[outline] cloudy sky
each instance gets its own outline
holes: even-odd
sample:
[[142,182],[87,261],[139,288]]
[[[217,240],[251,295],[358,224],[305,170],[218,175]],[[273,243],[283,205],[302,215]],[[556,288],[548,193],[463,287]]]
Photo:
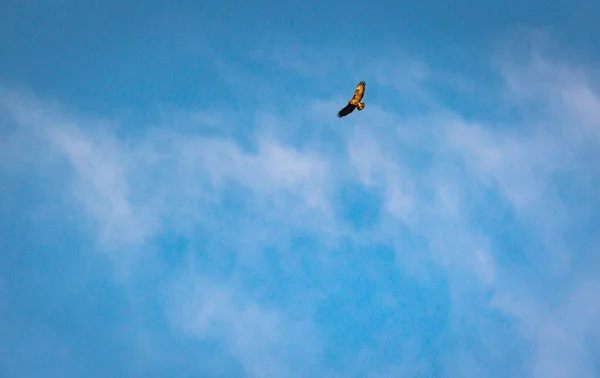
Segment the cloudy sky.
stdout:
[[[502,1],[359,2],[193,1],[6,1],[0,7],[0,376],[10,378],[51,377],[600,377],[600,93],[598,1]],[[366,81],[365,110],[337,119],[359,80]]]

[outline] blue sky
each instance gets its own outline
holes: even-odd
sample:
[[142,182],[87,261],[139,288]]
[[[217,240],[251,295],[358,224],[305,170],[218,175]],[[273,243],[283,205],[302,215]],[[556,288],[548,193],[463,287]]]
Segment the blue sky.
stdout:
[[[595,377],[600,375],[600,233],[598,187],[600,183],[600,87],[597,15],[600,5],[590,1],[556,2],[378,2],[204,2],[50,1],[27,2],[8,0],[0,5],[0,357],[1,377]],[[366,80],[365,110],[339,120],[336,116],[360,80]]]

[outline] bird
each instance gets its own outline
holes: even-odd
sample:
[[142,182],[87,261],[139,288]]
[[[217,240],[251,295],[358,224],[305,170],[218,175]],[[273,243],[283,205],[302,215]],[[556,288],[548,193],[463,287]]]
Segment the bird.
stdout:
[[338,118],[341,118],[353,112],[355,108],[360,111],[364,109],[366,103],[360,102],[364,95],[366,83],[364,81],[360,81],[356,88],[352,99],[348,101],[348,105],[347,105],[337,113]]

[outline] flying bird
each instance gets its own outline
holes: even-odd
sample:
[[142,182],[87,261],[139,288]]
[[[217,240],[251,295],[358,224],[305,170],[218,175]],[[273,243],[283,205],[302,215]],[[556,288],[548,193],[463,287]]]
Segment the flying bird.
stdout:
[[340,118],[352,113],[356,107],[360,111],[364,109],[366,103],[360,102],[364,96],[365,88],[366,83],[362,80],[357,86],[355,90],[354,95],[352,99],[348,101],[348,105],[347,105],[342,109],[338,112],[337,116]]

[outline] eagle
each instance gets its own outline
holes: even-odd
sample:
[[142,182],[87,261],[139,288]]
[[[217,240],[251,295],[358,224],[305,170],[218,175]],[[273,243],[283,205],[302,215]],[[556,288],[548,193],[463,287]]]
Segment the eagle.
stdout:
[[366,103],[360,102],[364,96],[365,88],[366,83],[364,81],[360,81],[355,90],[354,95],[352,99],[348,101],[348,105],[347,105],[337,113],[338,118],[341,118],[351,113],[356,107],[360,111],[364,109]]

